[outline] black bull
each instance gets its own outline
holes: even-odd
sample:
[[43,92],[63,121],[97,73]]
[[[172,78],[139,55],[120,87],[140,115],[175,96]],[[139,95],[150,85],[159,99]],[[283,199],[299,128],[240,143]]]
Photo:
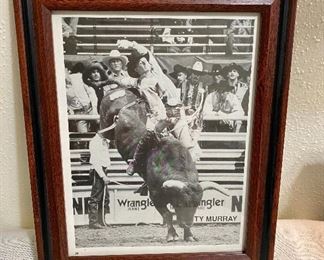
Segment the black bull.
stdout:
[[[167,205],[171,204],[175,211],[179,225],[184,229],[184,241],[192,241],[196,240],[190,229],[193,223],[194,215],[203,195],[203,190],[208,189],[215,189],[225,194],[224,189],[215,183],[209,182],[199,183],[197,170],[189,152],[178,140],[172,137],[163,137],[157,145],[148,150],[146,157],[146,167],[139,174],[145,181],[149,188],[149,195],[156,208],[163,218],[167,225],[167,241],[173,241],[179,238],[172,224],[172,213],[168,210]],[[136,147],[141,138],[147,131],[145,126],[147,118],[146,116],[147,112],[144,102],[136,103],[131,103],[137,100],[136,92],[126,89],[120,89],[109,92],[103,99],[100,110],[100,128],[103,129],[113,124],[114,119],[118,115],[115,128],[112,130],[104,132],[103,136],[111,140],[115,140],[118,151],[125,161],[132,158]],[[128,108],[124,106],[131,104]]]

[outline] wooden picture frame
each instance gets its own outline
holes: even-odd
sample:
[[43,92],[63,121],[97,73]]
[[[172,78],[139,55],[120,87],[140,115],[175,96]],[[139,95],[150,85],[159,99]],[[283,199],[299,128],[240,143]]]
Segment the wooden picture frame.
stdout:
[[[53,0],[14,0],[16,24],[26,132],[36,234],[38,255],[39,259],[272,259],[274,246],[282,156],[284,137],[293,36],[296,7],[296,0],[207,0],[198,3],[192,0],[181,1],[173,0],[160,1],[154,0],[119,1]],[[249,164],[249,172],[244,247],[241,252],[190,252],[138,255],[140,254],[77,256],[69,256],[68,249],[67,227],[65,221],[66,214],[62,167],[62,156],[58,104],[56,88],[55,63],[51,14],[56,11],[107,11],[124,12],[128,11],[163,12],[206,12],[229,13],[257,13],[260,17],[254,100],[253,107],[251,153]]]

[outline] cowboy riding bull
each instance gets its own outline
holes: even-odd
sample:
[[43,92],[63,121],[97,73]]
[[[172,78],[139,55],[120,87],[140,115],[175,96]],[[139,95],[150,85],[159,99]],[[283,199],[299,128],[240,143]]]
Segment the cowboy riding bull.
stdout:
[[[211,182],[198,182],[198,173],[191,155],[179,136],[179,140],[171,135],[163,136],[159,133],[167,126],[174,125],[174,121],[167,116],[167,110],[157,102],[152,105],[153,100],[162,102],[160,98],[156,93],[162,81],[167,80],[159,67],[155,66],[156,61],[151,53],[146,50],[144,54],[139,52],[131,56],[128,65],[128,74],[137,80],[132,83],[121,80],[115,80],[121,87],[109,91],[102,101],[100,111],[100,131],[105,138],[115,140],[118,151],[127,163],[131,160],[128,171],[130,175],[137,173],[143,178],[148,188],[149,195],[155,207],[163,218],[167,225],[167,242],[178,240],[178,235],[172,224],[172,214],[167,207],[169,204],[174,208],[178,223],[184,230],[184,241],[197,241],[191,232],[191,228],[196,210],[201,200],[204,189],[215,189],[226,195],[226,191],[218,184]],[[136,43],[132,43],[123,40],[120,44],[125,48],[138,47]],[[169,99],[168,106],[175,110],[178,106],[177,102],[173,103]],[[148,127],[155,120],[153,129]],[[110,76],[109,80],[114,81]],[[160,93],[164,93],[163,88]]]

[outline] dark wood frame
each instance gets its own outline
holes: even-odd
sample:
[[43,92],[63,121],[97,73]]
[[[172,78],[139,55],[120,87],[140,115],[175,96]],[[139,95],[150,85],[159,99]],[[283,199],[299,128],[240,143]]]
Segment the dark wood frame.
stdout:
[[[98,0],[94,1],[82,0],[14,0],[16,24],[26,131],[32,192],[38,255],[39,259],[183,259],[272,259],[274,246],[283,145],[293,38],[293,32],[297,5],[295,0],[203,0],[198,3],[194,0],[132,0],[110,1]],[[148,255],[134,256],[118,256],[68,257],[65,220],[63,183],[57,103],[55,83],[54,58],[51,24],[51,14],[52,10],[103,11],[152,11],[253,12],[260,13],[261,17],[254,114],[253,123],[252,154],[251,158],[248,203],[246,245],[244,252]]]

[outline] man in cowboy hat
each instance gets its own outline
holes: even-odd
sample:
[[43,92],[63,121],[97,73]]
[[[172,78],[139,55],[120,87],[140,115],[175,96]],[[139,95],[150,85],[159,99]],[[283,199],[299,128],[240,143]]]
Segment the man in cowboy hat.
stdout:
[[248,85],[240,80],[240,77],[242,77],[244,73],[244,69],[239,65],[235,63],[231,63],[231,64],[225,67],[224,70],[224,74],[226,75],[229,86],[232,87],[232,91],[238,98],[241,103],[243,99],[248,90]]
[[[223,80],[218,84],[217,89],[208,95],[204,104],[203,113],[203,117],[217,117],[217,116],[230,118],[243,116],[244,112],[240,102],[236,96],[231,92],[232,88],[228,84],[227,82]],[[212,123],[208,121],[205,125],[205,130],[210,131],[222,132],[226,132],[230,131],[235,132],[239,132],[243,121],[238,120],[234,120],[222,119]]]
[[[209,114],[210,110],[211,112],[213,110],[209,109],[217,104],[214,104],[219,102],[219,96],[220,94],[227,85],[228,89],[229,87],[223,76],[223,70],[220,64],[213,64],[212,69],[209,75],[211,75],[213,79],[213,83],[212,84],[208,86],[208,94],[206,98],[203,110],[203,115]],[[208,132],[214,132],[217,127],[216,126],[218,125],[218,121],[213,121],[205,120],[203,126],[203,131]]]
[[196,61],[193,65],[193,67],[188,69],[190,74],[189,80],[185,90],[184,91],[184,96],[183,101],[184,105],[186,108],[186,113],[192,114],[195,111],[202,109],[203,101],[204,103],[205,94],[206,90],[202,82],[200,81],[200,77],[206,73],[203,70],[203,66],[202,62],[198,61]]
[[[103,63],[107,64],[108,68],[108,75],[118,80],[118,79],[122,80],[125,78],[130,81],[130,78],[128,74],[125,70],[128,60],[128,58],[120,53],[118,50],[112,50],[109,55],[103,59]],[[114,89],[118,87],[118,84],[114,83],[109,80],[107,80],[107,84],[104,88],[104,94],[106,94],[109,90]]]
[[97,103],[97,107],[98,113],[100,110],[100,104],[104,95],[104,88],[107,84],[107,80],[108,78],[106,70],[104,68],[105,65],[97,61],[91,61],[89,65],[86,68],[82,76],[83,82],[94,89],[96,93],[98,101]]
[[209,73],[213,78],[213,82],[212,84],[208,86],[208,94],[212,93],[213,92],[218,89],[219,85],[222,85],[225,80],[223,74],[223,70],[220,64],[213,64],[211,72]]
[[[179,95],[176,88],[173,83],[162,70],[152,53],[148,49],[141,45],[127,40],[120,40],[118,43],[118,47],[124,49],[133,49],[127,65],[128,75],[134,79],[125,79],[127,78],[119,79],[115,78],[109,75],[109,80],[125,87],[134,87],[138,89],[147,102],[152,116],[151,121],[157,122],[166,119],[166,111],[161,99],[164,97],[167,99],[178,99],[180,103]],[[154,128],[152,124],[150,128]]]
[[184,101],[184,93],[187,87],[188,81],[187,77],[191,75],[190,74],[187,68],[179,64],[176,64],[172,73],[170,73],[170,76],[176,80],[176,86],[179,90],[180,88],[180,98],[183,103]]

